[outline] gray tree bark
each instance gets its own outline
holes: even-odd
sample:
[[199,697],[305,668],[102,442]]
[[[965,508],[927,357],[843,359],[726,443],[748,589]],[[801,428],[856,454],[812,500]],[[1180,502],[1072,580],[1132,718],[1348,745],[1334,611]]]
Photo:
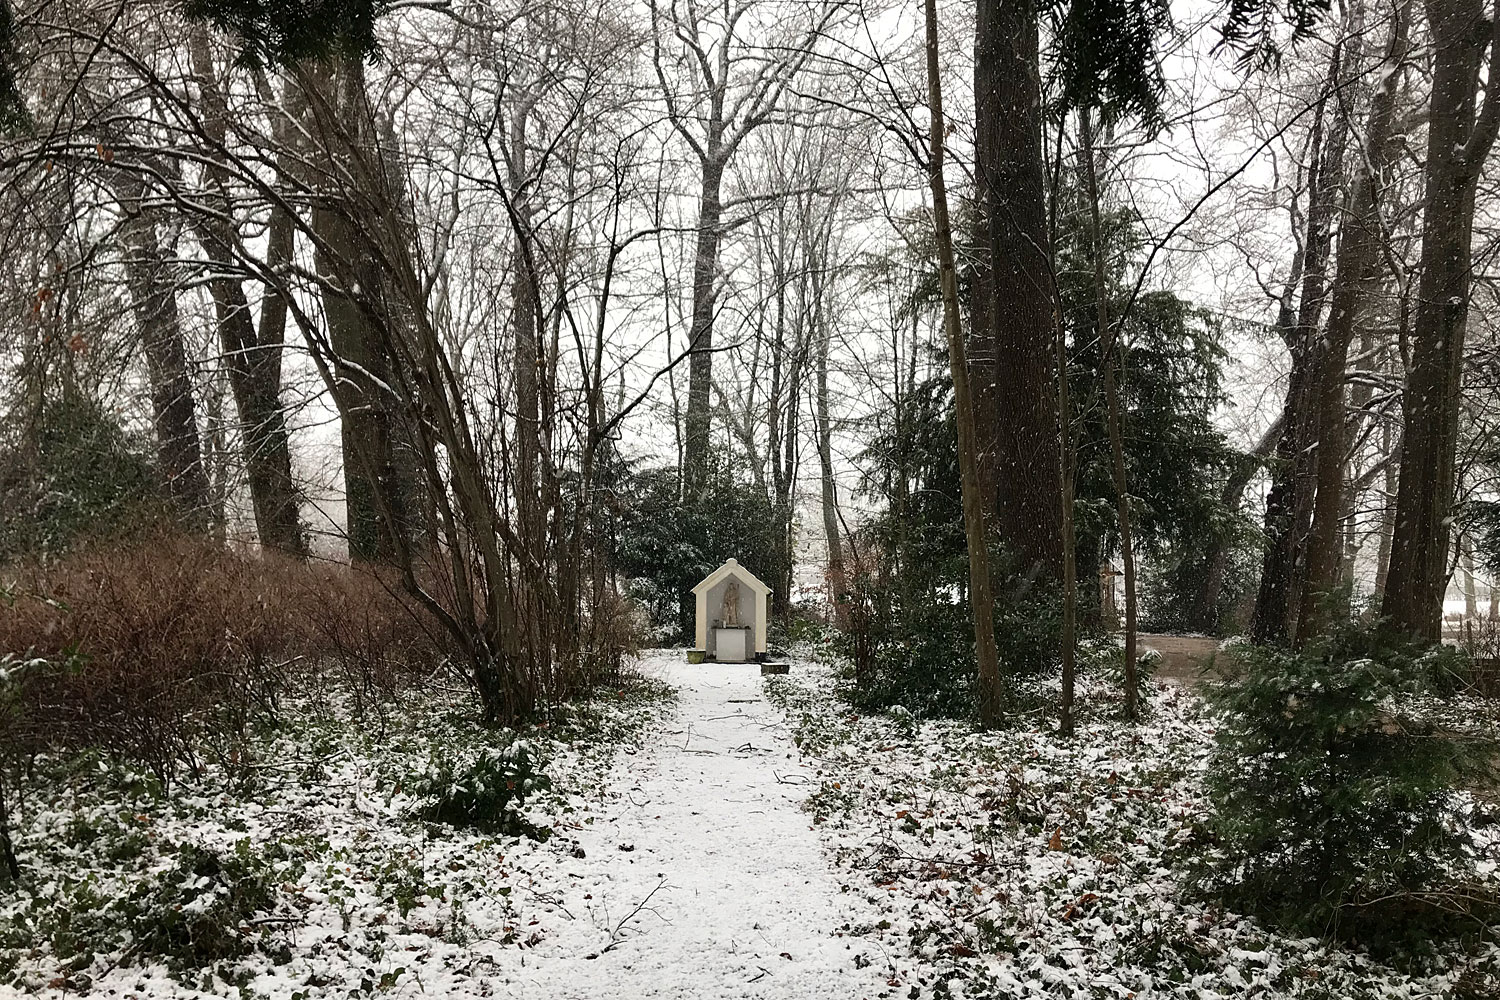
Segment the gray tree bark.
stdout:
[[1038,12],[1034,0],[979,0],[976,10],[975,59],[975,192],[979,211],[970,363],[975,389],[975,416],[985,499],[993,514],[997,536],[1020,575],[1061,579],[1063,569],[1062,515],[1057,472],[1063,461],[1055,380],[1059,371],[1053,343],[1053,299],[1043,164]]
[[1393,631],[1429,641],[1439,641],[1455,487],[1455,467],[1464,339],[1472,277],[1472,235],[1477,181],[1500,127],[1500,95],[1492,88],[1476,116],[1477,92],[1485,50],[1490,49],[1490,67],[1500,66],[1500,17],[1488,18],[1480,0],[1425,0],[1433,54],[1421,263],[1410,367],[1403,395],[1403,443],[1390,567],[1381,611]]
[[1326,629],[1333,591],[1337,585],[1340,560],[1338,537],[1344,510],[1347,438],[1346,380],[1349,348],[1379,269],[1379,248],[1383,238],[1379,216],[1380,193],[1397,150],[1391,138],[1402,63],[1407,57],[1410,4],[1405,3],[1398,9],[1382,63],[1381,83],[1372,100],[1365,130],[1365,145],[1343,213],[1328,323],[1317,351],[1315,382],[1311,394],[1316,424],[1315,490],[1301,583],[1300,621],[1295,633],[1299,644]]
[[124,200],[128,218],[122,229],[127,281],[146,359],[159,471],[165,483],[167,494],[184,526],[201,532],[209,527],[211,507],[208,479],[202,458],[199,427],[177,299],[177,279],[170,268],[160,220],[140,207],[140,184]]
[[257,333],[242,279],[238,276],[239,242],[223,169],[211,160],[225,146],[228,114],[205,29],[195,29],[189,37],[190,61],[204,108],[205,131],[211,145],[209,175],[212,187],[207,197],[215,211],[194,215],[193,226],[214,273],[208,284],[214,304],[218,334],[239,419],[246,471],[260,544],[297,556],[306,556],[308,548],[300,517],[300,493],[292,474],[288,431],[280,398],[281,353],[283,345],[275,328],[264,331],[264,339]]
[[954,388],[962,500],[969,566],[970,602],[974,620],[980,715],[982,725],[997,725],[1006,701],[994,632],[994,604],[984,506],[980,483],[979,451],[961,317],[956,263],[943,169],[947,126],[942,110],[938,23],[936,0],[925,0],[926,58],[928,94],[931,119],[928,171],[933,203],[934,225],[939,257],[944,327]]

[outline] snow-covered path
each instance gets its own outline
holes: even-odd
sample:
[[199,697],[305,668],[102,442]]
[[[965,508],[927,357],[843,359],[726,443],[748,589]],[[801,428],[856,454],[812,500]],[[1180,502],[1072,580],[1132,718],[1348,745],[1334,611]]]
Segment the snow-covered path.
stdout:
[[[877,953],[863,970],[854,961],[873,946],[868,939],[838,935],[853,897],[842,893],[801,804],[808,792],[809,770],[801,766],[777,710],[765,701],[756,665],[687,665],[678,654],[646,657],[641,669],[680,688],[679,713],[646,751],[623,759],[615,773],[632,785],[614,814],[574,832],[588,860],[583,878],[600,880],[589,894],[595,927],[610,929],[625,920],[612,945],[588,955],[555,950],[507,984],[514,996],[550,1000],[655,997],[704,998],[864,998],[889,990],[877,971],[885,964]],[[644,908],[626,921],[632,910],[650,896]]]

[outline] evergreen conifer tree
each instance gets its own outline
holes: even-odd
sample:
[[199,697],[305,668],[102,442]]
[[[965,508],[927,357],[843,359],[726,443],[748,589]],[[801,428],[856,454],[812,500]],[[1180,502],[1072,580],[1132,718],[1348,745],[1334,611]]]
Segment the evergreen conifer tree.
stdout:
[[1311,932],[1357,933],[1362,942],[1394,941],[1412,918],[1454,911],[1467,894],[1457,891],[1474,860],[1464,797],[1457,791],[1480,758],[1476,745],[1442,731],[1423,711],[1421,696],[1461,673],[1457,653],[1450,649],[1415,651],[1390,645],[1349,623],[1297,652],[1270,646],[1244,647],[1238,654],[1243,675],[1218,687],[1213,699],[1221,720],[1207,784],[1216,809],[1211,827],[1221,851],[1207,866],[1210,881],[1231,903],[1288,927]]

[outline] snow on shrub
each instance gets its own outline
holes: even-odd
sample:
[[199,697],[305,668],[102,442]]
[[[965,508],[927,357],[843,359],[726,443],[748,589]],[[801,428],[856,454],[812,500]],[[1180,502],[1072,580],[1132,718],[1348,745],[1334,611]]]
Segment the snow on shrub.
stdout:
[[485,748],[475,757],[465,760],[451,753],[441,752],[433,756],[427,770],[412,783],[409,790],[420,802],[417,813],[423,820],[458,827],[545,840],[551,830],[534,824],[521,812],[527,798],[537,792],[550,790],[551,783],[534,748],[524,739],[517,739],[502,748]]
[[1452,651],[1419,653],[1378,643],[1367,634],[1347,629],[1302,651],[1243,646],[1236,650],[1242,675],[1215,688],[1212,699],[1221,721],[1207,782],[1216,810],[1209,826],[1222,851],[1206,865],[1206,881],[1232,903],[1293,928],[1315,932],[1333,931],[1390,934],[1409,918],[1473,909],[1474,897],[1462,884],[1471,870],[1472,842],[1467,823],[1469,796],[1459,791],[1476,760],[1472,744],[1440,731],[1418,708],[1418,700],[1455,655]]
[[[278,842],[258,848],[244,838],[223,852],[193,844],[171,845],[172,864],[128,887],[103,881],[98,872],[58,872],[50,887],[39,886],[27,902],[12,908],[0,934],[0,985],[12,979],[19,956],[45,949],[53,954],[66,974],[60,981],[86,991],[98,956],[116,956],[109,962],[143,965],[159,961],[180,978],[212,972],[226,978],[232,976],[231,964],[258,952],[281,964],[291,956],[277,929],[285,920],[269,915],[278,910],[278,885],[297,877],[302,868]],[[108,852],[123,864],[146,851],[145,838],[132,836],[107,824],[98,827],[75,822],[67,836],[74,841],[108,840]]]

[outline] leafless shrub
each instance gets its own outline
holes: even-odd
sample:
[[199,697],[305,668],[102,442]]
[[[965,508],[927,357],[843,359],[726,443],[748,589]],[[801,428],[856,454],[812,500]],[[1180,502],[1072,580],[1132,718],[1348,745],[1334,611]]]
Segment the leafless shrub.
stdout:
[[156,538],[147,543],[90,549],[48,566],[37,565],[11,570],[0,609],[0,650],[9,655],[13,676],[7,687],[11,719],[3,739],[10,753],[94,749],[144,765],[166,782],[183,766],[197,770],[205,754],[224,760],[237,759],[237,745],[253,720],[276,718],[283,695],[347,692],[353,712],[377,711],[405,682],[441,663],[443,651],[430,624],[377,576],[341,566],[303,564],[271,555],[256,555],[180,538]]

